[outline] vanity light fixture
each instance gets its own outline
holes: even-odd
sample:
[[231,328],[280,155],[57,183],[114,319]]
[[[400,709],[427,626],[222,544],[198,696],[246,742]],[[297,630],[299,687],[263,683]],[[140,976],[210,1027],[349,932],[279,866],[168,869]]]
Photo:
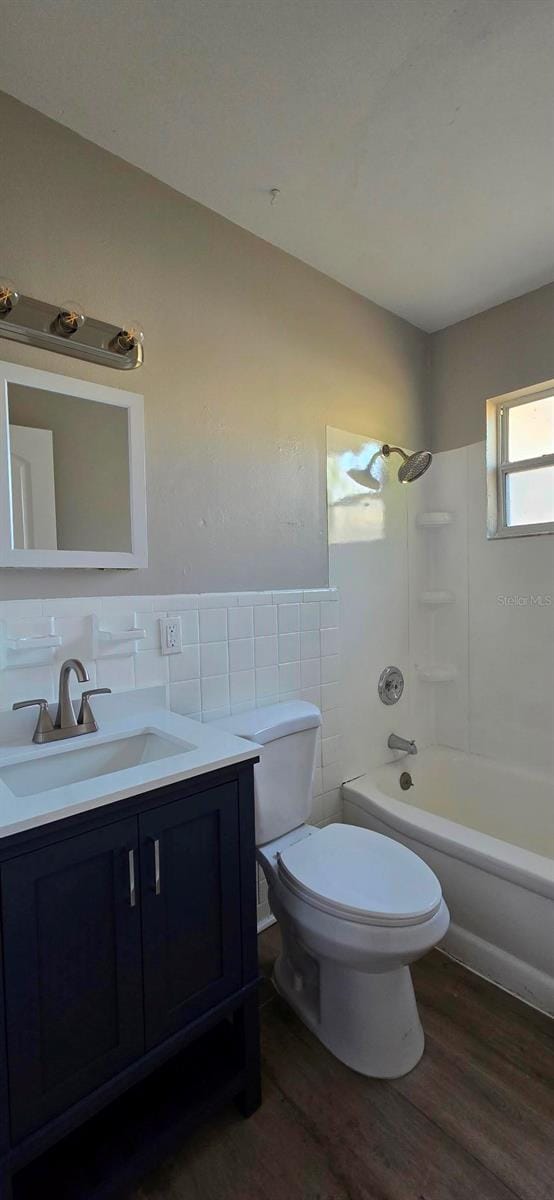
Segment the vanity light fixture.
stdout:
[[0,336],[88,361],[120,370],[133,369],[142,365],[143,356],[144,331],[139,322],[134,321],[125,326],[109,324],[85,314],[81,305],[73,301],[53,305],[19,293],[14,283],[6,277],[0,277]]

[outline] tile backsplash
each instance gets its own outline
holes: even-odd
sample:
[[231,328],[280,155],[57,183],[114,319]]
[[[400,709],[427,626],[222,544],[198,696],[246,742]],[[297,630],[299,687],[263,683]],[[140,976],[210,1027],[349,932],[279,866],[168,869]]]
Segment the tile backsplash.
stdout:
[[[77,697],[84,687],[110,687],[114,692],[165,684],[169,705],[174,711],[205,721],[291,698],[303,698],[322,708],[323,726],[315,772],[312,821],[319,824],[341,818],[342,740],[339,641],[339,599],[337,589],[324,589],[253,592],[0,601],[0,711],[9,709],[14,701],[38,697],[55,698],[60,664],[65,658],[76,657],[85,662],[91,683],[81,686],[72,675],[72,692]],[[160,618],[174,615],[180,618],[183,648],[178,654],[162,655]]]

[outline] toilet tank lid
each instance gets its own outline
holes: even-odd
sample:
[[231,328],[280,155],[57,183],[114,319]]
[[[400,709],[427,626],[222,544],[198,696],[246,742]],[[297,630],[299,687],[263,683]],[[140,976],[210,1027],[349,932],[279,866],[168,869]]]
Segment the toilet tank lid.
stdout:
[[267,706],[216,720],[213,724],[238,736],[246,738],[263,745],[287,735],[321,726],[321,712],[315,705],[304,701],[292,700]]

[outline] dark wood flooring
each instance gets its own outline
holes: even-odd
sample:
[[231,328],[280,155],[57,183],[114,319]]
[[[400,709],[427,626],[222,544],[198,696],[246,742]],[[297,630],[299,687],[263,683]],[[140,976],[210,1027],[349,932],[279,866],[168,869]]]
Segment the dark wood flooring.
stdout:
[[329,1054],[273,992],[268,978],[280,944],[276,925],[259,938],[261,967],[266,977],[262,992],[263,1105],[247,1122],[232,1108],[207,1124],[136,1193],[135,1200],[515,1200],[551,1200],[554,1195],[554,1086],[553,1023],[435,951],[414,966],[413,974],[426,1040],[425,1056],[410,1074],[396,1082],[369,1080],[349,1070]]

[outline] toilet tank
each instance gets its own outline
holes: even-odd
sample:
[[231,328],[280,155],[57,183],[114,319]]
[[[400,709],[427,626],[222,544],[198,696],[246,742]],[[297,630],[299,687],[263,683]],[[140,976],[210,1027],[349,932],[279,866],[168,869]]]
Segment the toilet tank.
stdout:
[[316,706],[304,701],[289,701],[272,705],[218,720],[213,724],[261,745],[260,761],[254,768],[256,831],[256,844],[263,845],[307,822],[312,805],[312,788],[318,729],[321,723],[321,714]]

